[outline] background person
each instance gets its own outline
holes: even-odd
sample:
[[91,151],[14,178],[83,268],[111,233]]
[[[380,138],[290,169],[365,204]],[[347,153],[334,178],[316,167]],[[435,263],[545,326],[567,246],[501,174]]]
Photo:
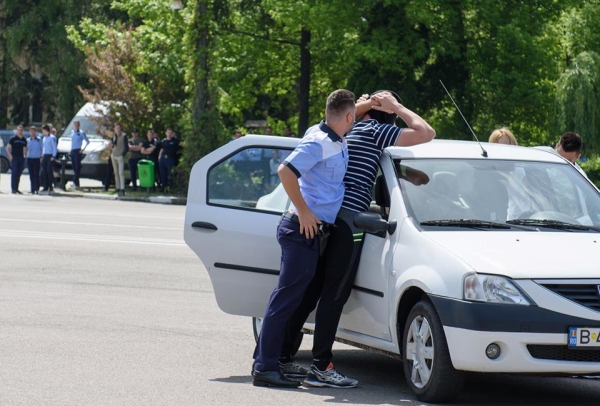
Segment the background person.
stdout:
[[[141,152],[143,158],[150,160],[154,163],[155,179],[155,183],[160,184],[160,174],[159,170],[158,159],[160,148],[160,141],[153,130],[149,129],[147,133],[146,139],[142,145]],[[151,189],[152,193],[155,191],[154,185]]]
[[112,147],[110,156],[111,156],[113,170],[115,179],[115,188],[119,196],[124,196],[125,194],[124,158],[128,151],[129,146],[126,134],[121,131],[121,126],[117,123],[114,127],[114,134],[112,138]]
[[166,133],[166,138],[162,140],[159,155],[160,176],[162,185],[162,192],[165,192],[169,185],[169,181],[172,169],[176,163],[176,156],[179,145],[179,140],[174,137],[174,132],[171,128],[167,128]]
[[139,137],[139,130],[135,128],[132,132],[132,137],[129,141],[129,159],[128,161],[131,178],[132,186],[132,191],[137,191],[137,178],[138,180],[137,165],[142,158],[141,150],[144,143],[144,140]]
[[6,151],[10,162],[11,174],[11,194],[23,194],[18,190],[21,176],[25,166],[25,157],[27,153],[27,142],[23,134],[24,129],[22,125],[18,125],[16,129],[16,134],[9,139],[8,145],[6,145]]
[[539,146],[535,148],[547,151],[553,153],[562,157],[571,163],[581,174],[587,178],[587,176],[581,167],[577,164],[577,160],[581,157],[582,145],[582,141],[579,134],[572,132],[567,132],[562,134],[554,149],[546,146]]
[[31,194],[39,194],[40,182],[40,171],[43,148],[42,140],[37,135],[37,130],[35,126],[31,126],[29,130],[30,135],[27,141],[27,166],[29,174],[30,182]]
[[[85,132],[80,129],[80,123],[77,119],[73,124],[74,128],[71,134],[71,148],[70,155],[74,173],[73,180],[73,187],[75,190],[80,187],[81,158],[82,153],[89,144],[89,140]],[[85,140],[85,146],[82,145]]]
[[57,151],[57,144],[55,136],[51,132],[51,127],[47,124],[42,127],[43,138],[42,143],[43,147],[42,156],[42,181],[43,191],[46,192],[53,190],[53,173],[52,162],[56,159]]
[[301,377],[306,374],[306,370],[289,360],[285,363],[279,362],[279,355],[287,322],[296,309],[316,271],[320,248],[319,233],[323,223],[332,223],[343,199],[344,191],[343,179],[348,160],[347,147],[344,136],[352,127],[355,117],[354,93],[341,89],[329,94],[326,106],[326,121],[309,128],[301,142],[279,167],[278,173],[283,186],[291,201],[290,212],[285,214],[278,225],[277,236],[282,252],[281,268],[277,287],[271,295],[254,355],[253,374],[253,385],[258,386],[295,387],[301,383],[290,379],[285,375]]
[[488,142],[492,143],[496,143],[510,145],[518,145],[517,141],[515,137],[511,131],[506,127],[500,127],[492,132],[489,138]]

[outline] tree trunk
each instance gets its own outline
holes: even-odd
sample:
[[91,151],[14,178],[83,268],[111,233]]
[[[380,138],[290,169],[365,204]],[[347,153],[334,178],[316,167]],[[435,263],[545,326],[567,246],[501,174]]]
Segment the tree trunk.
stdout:
[[303,27],[301,33],[300,56],[300,68],[299,91],[299,118],[298,133],[301,138],[305,132],[308,129],[309,111],[310,82],[311,78],[311,55],[308,47],[310,43],[311,33]]
[[196,34],[194,50],[195,56],[194,64],[193,68],[195,83],[193,98],[193,119],[194,123],[199,123],[204,112],[206,111],[208,103],[208,75],[209,71],[208,64],[208,45],[209,41],[208,22],[206,21],[207,15],[207,4],[205,0],[197,0],[197,3],[193,23],[193,29]]

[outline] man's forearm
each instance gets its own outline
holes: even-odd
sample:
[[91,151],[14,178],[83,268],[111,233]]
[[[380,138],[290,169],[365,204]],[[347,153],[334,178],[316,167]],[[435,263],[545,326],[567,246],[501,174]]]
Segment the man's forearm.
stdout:
[[308,210],[308,207],[300,191],[299,183],[298,178],[294,172],[289,168],[281,163],[278,168],[277,172],[285,191],[292,202],[298,211],[301,212]]
[[433,131],[433,128],[423,119],[418,115],[412,111],[400,104],[396,104],[394,109],[394,113],[395,113],[405,122],[408,127],[418,131],[426,132],[427,131]]

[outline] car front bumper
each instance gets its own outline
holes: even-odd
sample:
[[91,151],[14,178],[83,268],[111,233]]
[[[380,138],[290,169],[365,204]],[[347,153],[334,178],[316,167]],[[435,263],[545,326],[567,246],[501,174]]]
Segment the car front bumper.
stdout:
[[[567,344],[569,327],[600,327],[600,321],[571,316],[535,306],[509,305],[471,302],[435,296],[430,296],[437,310],[443,325],[452,362],[455,369],[466,371],[500,373],[569,374],[600,374],[600,347],[569,349]],[[499,345],[501,351],[498,359],[489,359],[486,355],[486,348],[493,343]]]

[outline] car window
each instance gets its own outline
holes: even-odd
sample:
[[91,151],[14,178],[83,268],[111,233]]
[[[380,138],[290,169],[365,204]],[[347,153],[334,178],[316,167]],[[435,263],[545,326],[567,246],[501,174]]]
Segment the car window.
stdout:
[[254,147],[241,150],[211,168],[208,175],[208,204],[212,204],[244,209],[251,209],[283,213],[289,204],[289,200],[280,182],[277,172],[278,165],[290,154],[292,150]]
[[80,127],[82,131],[84,131],[89,139],[101,139],[103,138],[101,134],[105,132],[105,128],[101,125],[94,121],[90,118],[85,116],[77,116],[73,118],[73,119],[65,129],[62,134],[61,138],[66,139],[70,139],[73,128],[73,122],[78,120],[80,123]]
[[[408,169],[409,178],[400,176],[401,189],[408,209],[419,223],[428,221],[469,219],[498,222],[505,222],[509,220],[533,218],[593,226],[600,226],[600,194],[572,166],[565,164],[538,162],[486,160],[418,159],[401,161]],[[415,182],[414,179],[424,179],[418,174],[424,174],[428,179],[427,183]],[[400,161],[396,161],[397,173],[400,173]]]

